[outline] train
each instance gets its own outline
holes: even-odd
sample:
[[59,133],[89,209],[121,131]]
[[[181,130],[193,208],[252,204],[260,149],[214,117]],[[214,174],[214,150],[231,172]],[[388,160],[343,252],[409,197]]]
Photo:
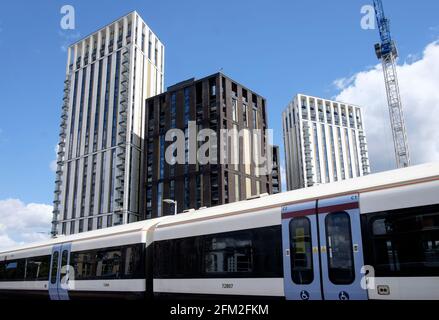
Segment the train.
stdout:
[[358,178],[242,201],[113,227],[66,236],[59,236],[43,242],[24,245],[0,253],[0,298],[38,298],[54,300],[119,299],[249,299],[308,300],[439,300],[439,162],[369,175]]

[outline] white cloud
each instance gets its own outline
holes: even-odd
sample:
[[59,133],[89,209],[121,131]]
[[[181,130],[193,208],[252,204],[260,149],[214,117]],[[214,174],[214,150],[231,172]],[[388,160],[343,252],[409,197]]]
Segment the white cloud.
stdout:
[[50,162],[49,167],[52,172],[56,172],[57,168],[57,157],[58,149],[58,145],[56,145],[54,149],[55,153],[55,159]]
[[56,172],[57,168],[57,160],[52,160],[54,161],[51,161],[49,165],[50,169],[52,172]]
[[15,245],[38,241],[49,238],[49,234],[51,225],[52,213],[52,206],[44,204],[39,204],[33,203],[25,204],[21,201],[17,199],[8,199],[6,200],[0,200],[0,250],[2,250]]
[[[407,127],[412,163],[417,164],[439,160],[439,41],[435,41],[427,46],[419,59],[412,59],[417,55],[411,55],[403,65],[398,65],[397,69],[403,106]],[[374,172],[390,169],[395,167],[393,144],[383,74],[381,65],[377,65],[372,69],[357,73],[353,78],[352,82],[341,88],[341,92],[334,99],[359,105],[363,107],[371,166]],[[339,87],[344,80],[338,80],[333,84]]]

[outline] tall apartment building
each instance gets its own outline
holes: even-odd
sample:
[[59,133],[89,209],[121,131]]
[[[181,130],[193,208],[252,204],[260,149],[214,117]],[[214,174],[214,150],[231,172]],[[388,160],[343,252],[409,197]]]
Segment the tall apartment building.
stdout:
[[145,99],[163,92],[164,60],[164,46],[136,12],[132,12],[68,47],[69,48],[65,82],[57,165],[52,234],[72,234],[140,220],[142,216],[139,205],[142,182],[139,174],[142,158],[144,125],[143,116]]
[[[271,173],[263,176],[256,165],[247,161],[240,161],[254,151],[261,156],[266,156],[265,139],[260,139],[259,143],[245,135],[233,144],[229,151],[232,158],[239,159],[231,164],[220,161],[221,153],[217,150],[222,148],[219,139],[212,149],[216,150],[217,163],[201,164],[196,161],[192,163],[189,159],[196,154],[201,142],[196,146],[191,146],[189,124],[195,122],[196,134],[203,129],[212,129],[219,137],[221,129],[235,130],[250,129],[267,129],[266,100],[261,96],[222,74],[217,73],[199,80],[191,79],[177,84],[168,88],[167,92],[146,100],[145,155],[143,177],[145,184],[145,201],[143,202],[146,218],[151,218],[174,213],[174,207],[163,202],[164,198],[176,201],[178,212],[248,199],[260,194],[273,192]],[[165,161],[165,153],[174,141],[166,141],[166,133],[174,128],[183,130],[185,142],[183,163],[170,164]]]
[[370,170],[367,145],[361,108],[353,105],[300,94],[298,94],[283,113],[283,131],[285,148],[287,189],[291,190],[313,186],[317,184],[329,183],[370,174]]

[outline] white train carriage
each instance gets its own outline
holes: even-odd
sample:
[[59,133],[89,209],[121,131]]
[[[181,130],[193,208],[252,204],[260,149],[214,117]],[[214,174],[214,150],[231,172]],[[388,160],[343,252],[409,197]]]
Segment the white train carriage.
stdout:
[[146,293],[152,292],[152,261],[149,256],[152,249],[153,229],[161,218],[68,236],[62,236],[45,242],[27,245],[16,249],[0,253],[0,297],[19,297],[49,298],[53,300],[62,300],[92,298],[110,298],[137,299],[145,297]]
[[439,163],[419,166],[376,174],[360,178],[181,214],[70,236],[62,237],[0,253],[0,295],[7,296],[21,295],[44,296],[54,299],[87,298],[141,298],[145,297],[172,298],[273,298],[293,300],[439,299]]
[[[158,224],[154,233],[154,292],[155,296],[194,297],[203,297],[207,295],[274,298],[285,298],[290,300],[399,299],[439,299],[439,164],[429,164],[367,176],[357,179],[319,186],[197,211],[172,217]],[[367,287],[365,275],[376,277],[369,278]]]

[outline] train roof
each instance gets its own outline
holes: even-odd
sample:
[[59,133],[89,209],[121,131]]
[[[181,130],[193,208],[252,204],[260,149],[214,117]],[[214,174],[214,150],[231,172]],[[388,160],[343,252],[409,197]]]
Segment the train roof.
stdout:
[[407,168],[388,171],[348,180],[328,184],[324,184],[309,188],[301,189],[239,202],[183,213],[175,216],[167,216],[118,226],[66,236],[61,236],[42,242],[33,243],[9,249],[0,254],[5,254],[12,252],[76,241],[100,238],[111,235],[115,235],[133,232],[139,232],[146,231],[155,226],[159,229],[175,225],[185,224],[198,221],[206,220],[255,211],[263,210],[299,202],[335,197],[352,193],[361,193],[430,181],[439,180],[439,162],[414,166]]
[[128,233],[147,231],[152,227],[167,217],[163,217],[132,223],[97,230],[65,236],[58,236],[54,238],[43,241],[36,242],[27,244],[20,246],[10,248],[4,251],[0,251],[0,255],[36,248],[54,245],[64,243],[76,241],[96,239],[108,236],[109,235],[120,235]]
[[439,180],[439,162],[435,163],[431,163],[383,172],[361,177],[328,184],[323,184],[313,187],[295,190],[249,200],[193,211],[175,216],[171,216],[167,219],[162,221],[157,225],[157,229],[175,225],[239,214],[273,208],[300,202],[329,198],[356,193],[361,193],[386,189],[393,187],[408,185],[430,181]]

